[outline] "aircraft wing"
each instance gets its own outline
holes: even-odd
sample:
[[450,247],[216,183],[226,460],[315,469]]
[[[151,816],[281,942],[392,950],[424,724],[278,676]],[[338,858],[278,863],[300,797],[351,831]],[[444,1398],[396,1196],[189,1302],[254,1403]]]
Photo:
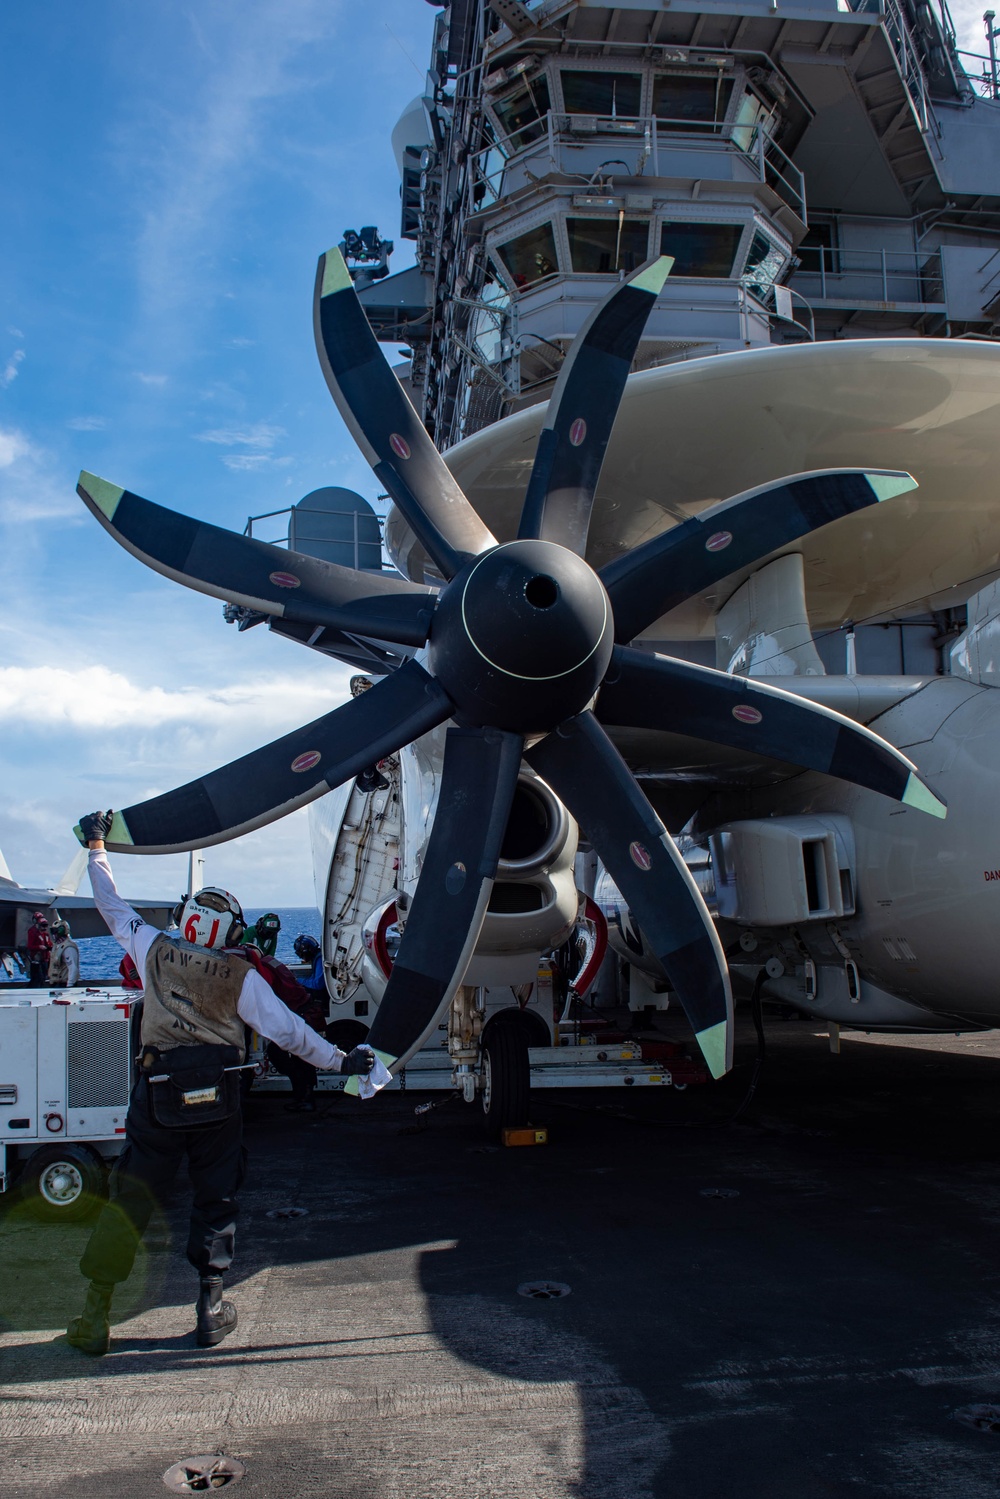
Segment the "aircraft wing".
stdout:
[[[108,936],[109,931],[92,898],[83,896],[66,896],[49,889],[34,889],[0,878],[0,949],[25,946],[28,928],[36,911],[42,911],[52,922],[56,912],[69,922],[74,939]],[[144,920],[161,929],[169,924],[175,901],[136,899],[129,902]]]

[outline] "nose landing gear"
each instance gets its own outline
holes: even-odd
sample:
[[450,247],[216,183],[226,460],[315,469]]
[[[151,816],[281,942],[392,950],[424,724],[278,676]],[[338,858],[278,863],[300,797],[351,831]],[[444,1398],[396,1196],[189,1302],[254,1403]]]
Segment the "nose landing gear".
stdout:
[[530,1087],[530,1069],[527,1030],[515,1014],[509,1018],[499,1016],[490,1026],[483,1040],[480,1075],[480,1095],[484,1126],[490,1138],[499,1138],[503,1129],[522,1127],[528,1123]]

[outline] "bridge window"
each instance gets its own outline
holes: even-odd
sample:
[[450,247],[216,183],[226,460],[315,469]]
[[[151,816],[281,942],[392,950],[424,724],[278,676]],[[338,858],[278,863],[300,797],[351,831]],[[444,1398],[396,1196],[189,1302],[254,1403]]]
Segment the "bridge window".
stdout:
[[727,278],[731,276],[736,253],[743,230],[743,224],[679,221],[668,221],[663,224],[661,232],[660,253],[674,256],[675,264],[671,273],[671,281],[678,277]]
[[642,75],[638,73],[610,73],[603,71],[565,70],[561,71],[564,108],[568,113],[614,117],[637,117],[640,113]]
[[521,288],[555,273],[558,268],[556,247],[552,224],[545,223],[499,246],[497,252],[516,286]]
[[765,297],[785,266],[787,258],[783,250],[760,231],[755,231],[743,275],[744,283],[761,299]]
[[678,129],[699,129],[724,119],[732,91],[732,80],[717,72],[716,76],[681,74],[669,74],[656,77],[653,84],[653,111],[661,126],[666,125]]
[[605,219],[576,218],[570,217],[567,221],[572,270],[577,273],[600,274],[636,270],[648,257],[649,225],[645,220],[611,218]]
[[751,93],[747,92],[742,95],[737,107],[732,136],[734,143],[743,151],[749,153],[757,149],[758,143],[758,132],[762,130],[767,137],[772,123],[773,110],[769,109]]
[[494,102],[493,107],[509,146],[516,152],[541,137],[545,131],[545,119],[550,108],[548,82],[543,73],[506,98]]

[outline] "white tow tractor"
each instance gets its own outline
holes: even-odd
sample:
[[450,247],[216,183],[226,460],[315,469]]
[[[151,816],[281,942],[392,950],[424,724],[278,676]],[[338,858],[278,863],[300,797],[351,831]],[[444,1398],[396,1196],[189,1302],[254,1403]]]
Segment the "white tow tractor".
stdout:
[[16,1185],[30,1208],[38,1217],[65,1222],[86,1216],[105,1193],[108,1168],[122,1148],[132,1073],[132,1015],[134,998],[115,988],[24,989],[19,986],[0,991],[0,1192]]

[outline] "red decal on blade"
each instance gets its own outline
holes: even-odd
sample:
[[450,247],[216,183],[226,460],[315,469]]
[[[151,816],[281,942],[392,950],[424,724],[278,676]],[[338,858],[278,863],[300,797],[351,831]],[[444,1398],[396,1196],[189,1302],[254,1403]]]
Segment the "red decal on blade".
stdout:
[[650,870],[652,863],[651,855],[641,843],[634,841],[629,845],[629,854],[636,867],[645,872]]
[[572,446],[580,446],[583,442],[586,436],[587,429],[586,422],[581,418],[577,418],[572,424],[569,431],[569,440]]
[[717,552],[722,550],[729,546],[733,539],[732,534],[726,531],[722,531],[713,534],[705,543],[705,549],[710,552]]
[[296,576],[290,573],[284,572],[274,572],[269,575],[269,580],[277,587],[289,589],[300,587],[300,579]]
[[310,751],[299,755],[291,764],[290,769],[295,773],[302,773],[314,767],[321,760],[321,753],[318,751]]
[[389,439],[390,445],[394,453],[403,460],[410,459],[411,453],[410,447],[402,436],[396,433],[392,433]]
[[738,721],[745,724],[757,724],[761,722],[763,716],[761,712],[755,708],[749,705],[738,705],[732,709],[732,716]]

